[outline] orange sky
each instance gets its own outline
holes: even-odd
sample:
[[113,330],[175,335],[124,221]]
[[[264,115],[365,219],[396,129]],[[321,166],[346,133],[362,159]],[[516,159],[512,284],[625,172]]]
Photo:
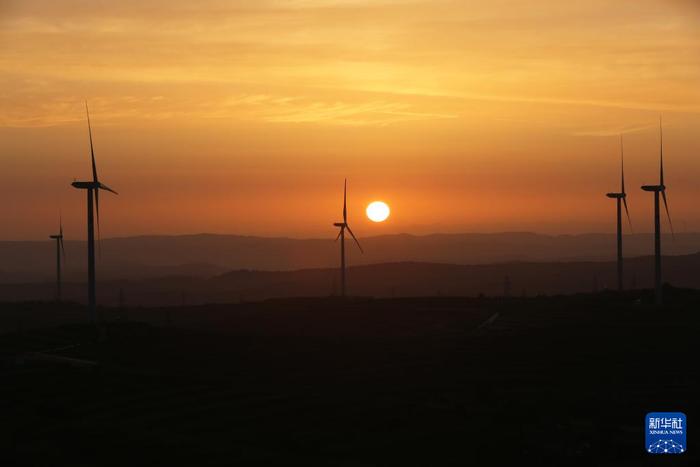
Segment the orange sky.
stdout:
[[[210,232],[296,236],[334,236],[332,222],[340,220],[343,176],[349,177],[350,223],[360,237],[385,233],[526,230],[553,233],[613,231],[614,202],[603,195],[618,188],[618,133],[626,133],[629,202],[636,231],[651,231],[652,198],[637,187],[656,182],[657,118],[664,113],[669,203],[677,230],[700,230],[697,202],[700,195],[700,4],[694,0],[542,0],[438,1],[300,0],[108,1],[0,0],[0,216],[3,226],[0,239],[44,238],[55,229],[59,208],[63,213],[67,237],[85,238],[84,192],[70,188],[70,181],[89,177],[88,141],[82,100],[90,101],[98,167],[103,181],[121,193],[102,197],[102,236]],[[376,198],[392,206],[391,219],[383,225],[368,222],[363,207]]]

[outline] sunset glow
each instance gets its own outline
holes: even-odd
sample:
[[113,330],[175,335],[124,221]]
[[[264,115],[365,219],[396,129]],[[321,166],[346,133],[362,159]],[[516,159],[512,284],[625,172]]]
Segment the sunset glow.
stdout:
[[379,189],[402,214],[381,232],[532,231],[551,233],[612,232],[611,207],[600,195],[616,187],[619,133],[624,133],[631,217],[640,231],[651,231],[650,204],[637,187],[654,181],[658,152],[657,117],[665,116],[666,172],[675,219],[681,230],[700,230],[695,200],[700,199],[700,86],[700,6],[693,0],[490,1],[244,0],[233,2],[168,0],[103,2],[28,0],[0,2],[0,117],[1,191],[0,216],[10,221],[0,234],[3,239],[44,238],[62,211],[67,238],[85,238],[83,198],[69,183],[90,175],[84,100],[89,100],[97,162],[121,196],[103,198],[102,235],[106,237],[156,233],[212,232],[301,237],[333,237],[329,223],[337,214],[338,180],[353,180],[348,209],[360,233],[374,225],[360,214]]

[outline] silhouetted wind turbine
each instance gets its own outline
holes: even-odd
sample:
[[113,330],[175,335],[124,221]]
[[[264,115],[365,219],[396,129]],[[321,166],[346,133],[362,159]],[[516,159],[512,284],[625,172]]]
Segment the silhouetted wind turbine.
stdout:
[[621,163],[621,191],[617,193],[607,193],[606,196],[610,198],[616,199],[617,209],[617,265],[618,287],[619,292],[623,290],[623,265],[622,242],[622,213],[621,209],[623,203],[625,209],[630,227],[631,229],[631,221],[626,200],[625,182],[624,175],[624,152],[622,134],[620,137]]
[[59,226],[59,233],[54,235],[50,235],[49,239],[50,238],[56,240],[56,285],[56,297],[57,301],[61,301],[62,296],[61,283],[62,262],[65,258],[65,251],[63,242],[63,238],[62,219],[60,219]]
[[660,135],[660,162],[659,185],[646,185],[641,187],[642,190],[654,193],[654,215],[655,237],[655,301],[657,305],[663,304],[662,291],[661,264],[661,236],[660,213],[660,206],[659,193],[661,193],[669,222],[670,229],[673,235],[673,228],[668,207],[666,193],[666,187],[664,183],[663,154],[663,139],[662,122],[660,117],[659,123]]
[[[91,132],[91,127],[88,107],[86,101],[86,111],[88,123],[93,181],[73,181],[72,186],[78,189],[85,189],[87,193],[87,235],[88,257],[88,301],[90,317],[93,322],[96,322],[96,305],[95,282],[94,225],[93,211],[97,214],[98,234],[99,232],[99,190],[105,190],[116,194],[118,193],[102,183],[98,179]],[[93,195],[95,208],[93,209]]]
[[341,276],[341,296],[345,298],[346,294],[345,247],[345,230],[347,230],[355,241],[362,254],[363,250],[359,242],[350,228],[347,221],[347,209],[346,205],[347,193],[347,180],[345,180],[344,185],[343,212],[343,222],[334,223],[334,226],[341,228],[337,237],[336,238],[336,242],[339,238],[341,242],[340,244],[341,258],[340,264]]

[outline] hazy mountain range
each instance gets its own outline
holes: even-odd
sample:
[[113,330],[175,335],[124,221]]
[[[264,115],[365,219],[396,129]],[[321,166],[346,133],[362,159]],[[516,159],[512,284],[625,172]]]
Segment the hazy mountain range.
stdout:
[[[319,296],[337,295],[340,289],[339,272],[336,264],[336,244],[320,240],[276,240],[229,237],[194,236],[166,238],[164,242],[141,238],[105,241],[111,249],[102,254],[111,260],[113,277],[105,277],[104,265],[100,263],[97,288],[99,304],[119,305],[121,295],[126,304],[150,306],[248,301],[280,297]],[[364,260],[404,254],[410,259],[417,256],[439,258],[442,262],[401,261],[351,266],[348,271],[348,289],[351,294],[377,297],[450,295],[455,296],[565,294],[617,288],[615,261],[595,261],[595,243],[613,239],[607,236],[550,237],[526,234],[503,234],[485,237],[468,235],[416,237],[397,236],[391,247],[387,236],[367,240],[368,253]],[[679,287],[700,288],[700,253],[663,257],[664,281]],[[0,300],[51,300],[56,292],[52,276],[47,280],[40,280],[0,284]],[[625,288],[651,288],[653,281],[653,256],[640,256],[625,259]],[[330,249],[328,256],[318,255],[314,261],[327,261],[332,267],[270,271],[235,268],[225,269],[221,264],[282,264],[288,267],[312,261],[303,254],[311,245]],[[68,279],[64,285],[64,298],[84,303],[86,295],[84,275]],[[216,250],[209,250],[215,242],[220,242],[219,264],[215,266],[205,263],[174,263],[191,260],[199,252],[214,255]],[[587,261],[565,261],[566,245],[580,245],[578,256],[591,256]],[[507,254],[516,256],[520,247],[526,251],[520,255],[540,260],[491,262]],[[641,235],[628,238],[628,245],[643,244],[651,238]],[[675,243],[687,245],[697,236],[684,235]],[[449,264],[448,260],[467,261],[471,259],[487,264]],[[128,253],[133,245],[140,245],[142,257]],[[274,258],[269,250],[288,255]],[[37,242],[29,245],[46,249],[46,245]],[[159,249],[166,243],[173,253],[168,257],[168,249]],[[359,255],[352,255],[352,263],[358,263]],[[119,253],[124,255],[123,262],[116,261]],[[497,251],[494,244],[502,245],[503,251]],[[83,245],[71,244],[71,251]],[[499,242],[483,242],[486,237]],[[408,245],[424,249],[417,252]],[[390,251],[381,251],[379,246],[385,246]]]
[[[566,294],[616,288],[616,269],[614,261],[583,261],[575,262],[509,262],[475,265],[466,265],[420,262],[400,262],[355,266],[348,269],[348,288],[350,294],[375,297],[448,295],[452,296],[501,295],[513,295]],[[120,304],[120,296],[127,305],[155,306],[188,304],[221,303],[261,300],[270,298],[328,296],[339,294],[339,268],[316,268],[287,271],[234,270],[222,274],[206,275],[207,268],[199,267],[196,274],[173,274],[161,277],[135,277],[128,279],[98,279],[98,304],[114,306]],[[689,255],[663,257],[664,280],[674,286],[700,289],[700,253]],[[56,292],[53,281],[0,284],[0,301],[51,300]],[[629,289],[650,288],[653,282],[653,256],[627,258],[625,265],[625,287]],[[85,279],[64,283],[64,298],[73,301],[84,302],[86,298]],[[173,273],[187,268],[170,268]]]
[[[211,277],[232,270],[283,271],[337,267],[339,245],[331,239],[301,239],[201,234],[177,236],[146,236],[102,239],[98,258],[98,280],[131,280],[169,276]],[[547,235],[528,233],[505,233],[469,234],[438,234],[419,236],[405,234],[360,238],[366,254],[361,255],[353,244],[348,244],[349,265],[360,265],[403,262],[420,262],[476,265],[509,262],[542,262],[607,261],[615,258],[615,239],[613,234]],[[55,243],[47,239],[43,241],[0,241],[0,283],[17,283],[51,281],[55,276]],[[66,240],[65,278],[70,281],[85,281],[86,247],[84,241]],[[700,251],[700,233],[676,234],[674,241],[669,234],[663,237],[664,255],[692,254]],[[625,255],[629,257],[649,255],[654,251],[652,234],[625,235]]]

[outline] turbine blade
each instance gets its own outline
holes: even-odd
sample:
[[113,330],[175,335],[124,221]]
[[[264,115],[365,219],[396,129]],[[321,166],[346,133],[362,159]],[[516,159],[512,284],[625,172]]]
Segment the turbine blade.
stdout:
[[675,235],[671,219],[666,195],[665,190],[661,191],[665,208],[667,215],[672,236],[675,240]]
[[110,188],[102,183],[99,183],[98,188],[101,189],[105,190],[118,195],[118,193],[114,190]]
[[338,234],[335,239],[336,242],[340,237],[342,232],[342,231],[341,229],[338,233]]
[[626,213],[628,220],[628,221],[630,228],[630,230],[633,234],[633,229],[629,212],[627,203],[626,198],[623,198],[623,202]]
[[346,205],[347,191],[347,179],[345,179],[344,184],[344,190],[343,209],[343,222],[347,224],[347,209]]
[[97,171],[96,166],[93,145],[93,141],[91,133],[91,126],[87,101],[85,102],[89,131],[89,138],[90,144],[91,158],[93,177],[93,182],[97,183],[98,181]]
[[62,258],[64,262],[66,257],[63,238],[62,235],[59,240],[60,241],[60,245],[62,254]]
[[347,229],[350,234],[355,241],[357,245],[361,252],[361,253],[365,253],[364,252],[358,240],[352,231],[349,226],[346,226]]

